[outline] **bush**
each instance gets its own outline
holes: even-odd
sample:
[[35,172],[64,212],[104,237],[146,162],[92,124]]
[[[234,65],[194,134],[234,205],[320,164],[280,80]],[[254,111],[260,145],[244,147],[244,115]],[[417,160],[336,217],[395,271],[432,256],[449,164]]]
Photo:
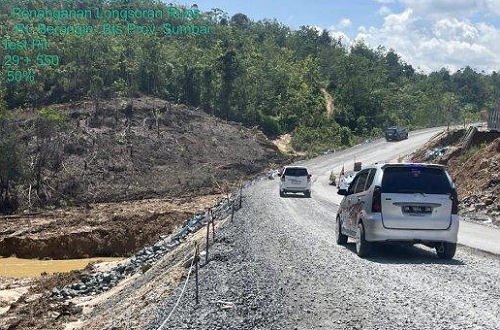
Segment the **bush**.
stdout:
[[314,128],[313,127],[301,126],[297,127],[293,132],[292,143],[292,147],[298,151],[303,151],[307,152],[311,155],[317,154],[330,149],[336,149],[350,145],[352,137],[351,131],[346,127],[341,127],[331,125],[333,126],[326,126]]
[[261,119],[260,125],[262,129],[262,130],[267,136],[274,137],[280,134],[280,127],[278,121],[272,117],[263,115]]
[[38,111],[39,116],[40,116],[46,120],[59,126],[63,124],[68,120],[68,116],[65,112],[61,112],[54,110],[46,108],[43,108]]

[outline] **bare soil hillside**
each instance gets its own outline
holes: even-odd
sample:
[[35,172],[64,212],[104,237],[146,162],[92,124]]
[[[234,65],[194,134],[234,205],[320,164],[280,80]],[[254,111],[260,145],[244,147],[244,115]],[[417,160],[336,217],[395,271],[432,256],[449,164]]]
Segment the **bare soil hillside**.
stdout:
[[[129,255],[157,239],[159,234],[166,234],[191,215],[216,200],[214,196],[226,193],[243,179],[260,172],[275,163],[283,162],[283,158],[277,147],[259,131],[245,128],[238,124],[220,120],[199,110],[149,97],[131,99],[112,99],[98,103],[84,102],[50,106],[51,111],[67,119],[57,125],[40,122],[40,110],[21,111],[15,121],[26,147],[23,149],[35,168],[30,169],[36,177],[36,164],[40,164],[40,187],[36,187],[37,180],[34,178],[17,187],[15,198],[20,207],[15,218],[0,217],[0,256],[15,255],[26,258],[52,258],[57,259]],[[29,209],[39,215],[30,218],[20,211]],[[213,196],[207,199],[200,201],[202,196]],[[191,207],[182,207],[183,203]]]
[[411,161],[420,162],[433,162],[446,165],[457,187],[460,203],[460,213],[466,219],[500,227],[500,138],[495,138],[497,133],[480,132],[476,134],[476,138],[472,140],[472,145],[465,151],[461,142],[461,138],[465,133],[464,129],[440,133],[421,149],[412,155]]
[[[115,99],[103,101],[96,105],[91,102],[58,105],[49,107],[68,116],[68,121],[43,138],[37,138],[32,128],[37,126],[36,117],[32,114],[25,112],[17,119],[24,134],[23,138],[32,157],[45,153],[52,158],[42,169],[43,184],[38,196],[45,204],[66,205],[100,202],[114,202],[171,196],[199,195],[221,192],[223,185],[259,172],[271,163],[279,163],[281,158],[279,151],[260,131],[247,129],[239,124],[222,121],[199,110],[149,97],[142,97],[133,99]],[[29,191],[26,185],[18,197],[20,205],[26,206]]]
[[[40,121],[39,110],[22,111],[13,121],[22,142],[27,171],[34,174],[11,192],[11,197],[19,207],[14,214],[0,216],[0,256],[16,256],[22,258],[59,259],[116,256],[129,256],[154,243],[163,235],[167,236],[193,215],[215,205],[218,200],[239,185],[244,180],[285,161],[278,148],[256,129],[247,129],[239,124],[220,120],[200,110],[173,104],[150,96],[131,99],[112,99],[95,104],[90,101],[50,106],[51,111],[67,119],[54,126]],[[56,303],[49,298],[52,289],[78,280],[90,271],[91,265],[87,270],[20,280],[0,277],[0,329],[62,329],[64,322],[71,321],[80,311],[71,304]],[[40,169],[40,187],[36,187],[36,169]]]

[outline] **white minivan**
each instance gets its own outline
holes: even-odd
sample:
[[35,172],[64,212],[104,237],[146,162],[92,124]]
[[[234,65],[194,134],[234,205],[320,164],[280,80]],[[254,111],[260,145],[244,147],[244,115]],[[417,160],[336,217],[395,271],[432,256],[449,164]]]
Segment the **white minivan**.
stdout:
[[297,166],[286,166],[281,173],[277,174],[280,176],[279,189],[280,197],[284,197],[286,193],[303,193],[307,197],[311,197],[311,175],[305,167]]
[[344,197],[339,208],[336,220],[336,236],[338,244],[346,244],[349,236],[356,240],[356,252],[361,257],[369,255],[373,243],[384,242],[401,242],[415,244],[419,243],[435,248],[438,256],[443,259],[453,259],[456,249],[459,223],[458,216],[458,199],[456,189],[452,180],[444,166],[435,164],[409,163],[397,163],[393,164],[377,164],[368,166],[357,174],[347,189],[341,189],[337,192]]

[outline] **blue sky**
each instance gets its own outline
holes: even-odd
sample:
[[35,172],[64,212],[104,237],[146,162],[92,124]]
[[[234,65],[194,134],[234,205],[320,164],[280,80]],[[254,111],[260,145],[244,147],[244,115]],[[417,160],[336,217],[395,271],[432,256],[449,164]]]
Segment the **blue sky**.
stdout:
[[192,2],[184,1],[177,2],[190,5],[196,3],[202,11],[219,8],[231,15],[242,12],[254,20],[273,18],[295,29],[303,25],[308,25],[328,30],[333,37],[342,37],[346,45],[362,40],[372,47],[383,46],[387,49],[393,48],[403,59],[425,73],[445,67],[453,72],[468,65],[479,71],[500,71],[500,0],[318,0],[314,1],[298,0],[281,1],[263,0],[244,1],[230,0],[201,0]]

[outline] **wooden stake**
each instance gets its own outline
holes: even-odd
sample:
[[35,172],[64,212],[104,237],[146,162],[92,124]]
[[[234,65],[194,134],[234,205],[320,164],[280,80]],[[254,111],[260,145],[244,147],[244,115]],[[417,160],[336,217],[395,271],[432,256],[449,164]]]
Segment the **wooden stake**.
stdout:
[[195,266],[196,284],[196,303],[198,306],[199,302],[199,273],[198,275],[199,268],[198,264],[199,258],[199,247],[197,243],[196,247],[195,260]]
[[210,221],[211,220],[207,221],[207,225],[206,238],[206,258],[205,263],[208,264],[209,250],[209,237],[210,225]]
[[212,231],[212,242],[215,242],[215,217],[213,217],[212,210],[211,211],[211,215]]
[[239,209],[241,209],[242,205],[242,188],[243,188],[241,185],[240,190],[240,194],[239,205]]

